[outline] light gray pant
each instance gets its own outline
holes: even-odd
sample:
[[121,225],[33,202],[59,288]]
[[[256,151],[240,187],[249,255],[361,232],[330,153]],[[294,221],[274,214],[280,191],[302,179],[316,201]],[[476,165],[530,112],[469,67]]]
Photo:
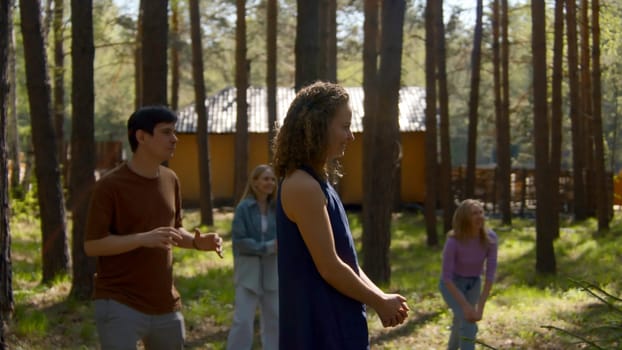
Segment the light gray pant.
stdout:
[[168,350],[183,349],[185,333],[183,315],[179,312],[157,315],[150,315],[142,313],[128,306],[110,299],[98,299],[94,301],[96,323],[102,350],[136,350],[138,341],[142,340],[147,350]]
[[235,307],[232,327],[229,333],[227,341],[227,350],[248,350],[252,349],[254,324],[255,314],[258,304],[260,308],[260,319],[262,344],[264,350],[277,350],[279,337],[278,332],[279,327],[278,316],[278,291],[266,291],[261,295],[255,293],[249,289],[240,286],[235,288]]

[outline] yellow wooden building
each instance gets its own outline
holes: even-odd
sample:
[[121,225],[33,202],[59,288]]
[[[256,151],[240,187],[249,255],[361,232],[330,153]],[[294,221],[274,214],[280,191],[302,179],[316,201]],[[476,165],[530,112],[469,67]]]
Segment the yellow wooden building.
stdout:
[[[236,88],[227,88],[206,100],[208,115],[208,133],[213,200],[216,205],[233,204],[234,180],[234,146],[236,115]],[[400,140],[402,149],[401,170],[401,202],[406,203],[424,202],[424,174],[425,170],[424,125],[425,90],[419,87],[403,87],[400,92],[399,110]],[[178,175],[181,183],[184,206],[193,206],[198,204],[199,189],[196,126],[197,117],[193,105],[178,111],[179,120],[177,126],[179,140],[175,156],[169,161],[169,165]],[[342,162],[344,175],[339,184],[338,189],[343,202],[347,205],[360,205],[362,201],[363,186],[362,179],[362,145],[363,89],[359,87],[348,87],[352,112],[352,129],[355,139],[346,151]],[[264,88],[250,87],[247,92],[249,121],[249,151],[248,170],[261,163],[269,163],[269,153],[268,126],[266,104],[266,93]],[[294,88],[277,88],[277,124],[282,121],[295,94]]]

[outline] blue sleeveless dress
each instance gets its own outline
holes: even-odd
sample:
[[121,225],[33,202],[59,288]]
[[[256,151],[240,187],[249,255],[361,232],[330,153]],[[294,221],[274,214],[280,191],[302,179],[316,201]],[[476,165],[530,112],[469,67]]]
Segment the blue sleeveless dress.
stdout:
[[[282,208],[279,185],[276,209],[278,248],[279,298],[279,346],[280,350],[356,350],[369,349],[369,341],[365,305],[339,292],[331,286],[321,277],[303,240],[297,225],[288,219]],[[345,210],[337,193],[331,185],[317,176],[310,168],[302,168],[318,181],[327,199],[327,208],[333,232],[335,245],[338,256],[358,274],[358,264],[355,248]]]

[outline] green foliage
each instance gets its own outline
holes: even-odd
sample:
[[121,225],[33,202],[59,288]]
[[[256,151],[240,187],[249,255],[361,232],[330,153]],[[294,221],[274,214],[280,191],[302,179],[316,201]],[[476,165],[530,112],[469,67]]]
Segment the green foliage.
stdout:
[[37,195],[37,188],[36,181],[32,181],[30,190],[26,191],[20,186],[11,189],[11,199],[10,203],[12,216],[14,220],[21,221],[28,221],[33,220],[38,217],[39,211],[39,205]]
[[26,309],[18,307],[15,312],[15,320],[17,325],[16,332],[17,335],[27,337],[42,337],[47,333],[49,326],[49,321],[45,313],[36,309]]
[[[95,70],[95,131],[97,140],[125,140],[125,120],[134,108],[134,55],[138,2],[125,3],[111,0],[94,0],[93,5],[94,12]],[[513,153],[513,167],[532,166],[533,160],[530,51],[531,19],[529,1],[510,1],[510,101]],[[466,162],[466,135],[471,62],[472,34],[475,6],[456,3],[445,8],[449,90],[452,160],[455,166]],[[617,151],[622,127],[619,117],[622,112],[622,45],[618,37],[622,29],[622,7],[617,0],[601,0],[601,38],[603,97],[603,123],[609,167],[616,171],[622,166],[622,152]],[[206,89],[209,95],[234,84],[235,24],[235,2],[228,0],[201,2]],[[363,6],[361,2],[339,0],[338,5],[338,81],[345,85],[362,85]],[[491,44],[489,8],[485,8],[482,72],[480,91],[480,118],[477,156],[480,163],[494,162],[495,143],[493,94],[488,93],[492,89]],[[423,20],[425,0],[409,0],[405,18],[401,85],[424,85],[424,63],[425,54]],[[265,42],[266,14],[264,1],[246,1],[247,42],[251,85],[265,86],[266,65]],[[293,86],[295,61],[294,48],[296,8],[295,0],[279,1],[278,32],[278,85]],[[191,68],[191,46],[186,2],[179,1],[181,34],[174,41],[180,51],[181,78],[179,100],[182,107],[194,102],[194,95]],[[25,81],[23,46],[20,24],[16,21],[15,29],[17,66],[18,119],[23,146],[28,144],[29,107]],[[71,73],[70,61],[65,59],[66,125],[69,129]],[[552,59],[552,4],[547,5],[548,59]],[[570,155],[569,119],[564,117],[563,155]],[[70,52],[70,12],[66,9],[65,52]],[[563,168],[571,165],[570,157],[563,156]],[[50,55],[53,48],[48,44]]]

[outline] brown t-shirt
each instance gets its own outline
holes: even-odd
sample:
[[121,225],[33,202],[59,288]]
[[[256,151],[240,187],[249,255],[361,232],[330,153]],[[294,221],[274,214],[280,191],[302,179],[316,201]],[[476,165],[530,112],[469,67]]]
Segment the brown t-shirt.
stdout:
[[[181,197],[178,179],[174,171],[160,165],[158,178],[145,178],[131,171],[126,164],[122,164],[99,180],[95,185],[90,204],[86,234],[86,240],[94,240],[104,238],[110,234],[125,235],[146,232],[158,227],[166,226],[181,227]],[[179,293],[173,285],[172,264],[172,250],[141,247],[122,254],[97,257],[97,270],[94,280],[94,299],[113,299],[146,314],[162,314],[179,310],[181,306]]]

